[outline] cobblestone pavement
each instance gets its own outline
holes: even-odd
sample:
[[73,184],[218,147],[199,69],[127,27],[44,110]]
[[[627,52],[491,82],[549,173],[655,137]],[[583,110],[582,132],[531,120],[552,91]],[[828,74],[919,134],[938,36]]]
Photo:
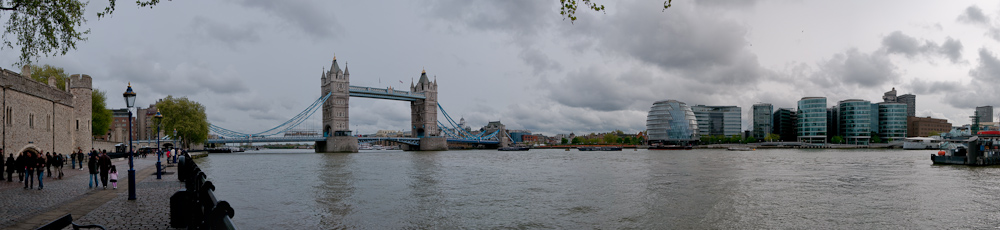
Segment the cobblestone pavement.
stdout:
[[[18,183],[16,177],[12,182],[0,181],[0,229],[32,229],[68,213],[73,215],[76,222],[90,224],[105,224],[103,223],[92,223],[76,221],[87,214],[123,194],[127,196],[128,188],[127,175],[128,163],[127,159],[114,159],[113,162],[120,171],[118,189],[112,189],[109,181],[109,188],[105,190],[99,187],[90,190],[87,183],[88,175],[86,170],[71,169],[67,167],[63,169],[65,176],[61,179],[44,177],[44,189],[38,191],[35,183],[35,189],[29,190],[22,189],[24,184]],[[135,158],[134,165],[137,170],[136,177],[140,182],[137,186],[137,197],[143,197],[143,193],[154,188],[142,188],[143,180],[150,178],[149,174],[155,171],[156,157],[149,158]],[[163,181],[172,181],[177,183],[176,176],[172,177],[166,176]],[[155,176],[150,177],[155,181]],[[172,167],[167,170],[172,171]]]
[[[109,229],[174,229],[169,227],[169,198],[175,192],[184,187],[184,183],[177,180],[175,174],[164,175],[162,180],[157,180],[154,175],[139,181],[136,187],[137,200],[133,201],[127,201],[128,193],[119,193],[113,199],[84,216],[78,219],[78,223],[102,224]],[[167,168],[171,172],[175,172],[174,168]]]

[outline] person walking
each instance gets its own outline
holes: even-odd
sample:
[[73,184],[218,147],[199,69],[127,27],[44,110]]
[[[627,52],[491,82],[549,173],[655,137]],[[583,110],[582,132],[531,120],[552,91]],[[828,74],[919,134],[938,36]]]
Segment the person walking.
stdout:
[[7,175],[7,180],[8,182],[12,182],[13,176],[13,174],[16,170],[16,162],[12,154],[9,154],[9,156],[6,161],[6,165],[7,167],[6,171]]
[[52,170],[51,170],[53,159],[52,155],[48,152],[46,152],[45,157],[45,163],[44,167],[47,169],[48,177],[52,178]]
[[48,164],[49,166],[48,162],[45,157],[40,154],[39,155],[37,159],[36,157],[36,169],[37,173],[38,185],[39,185],[38,190],[42,190],[43,188],[43,179],[45,175],[45,169]]
[[106,153],[102,153],[98,159],[98,164],[100,172],[101,181],[104,189],[106,189],[108,180],[108,175],[110,168],[112,165],[111,161],[109,156],[106,155]]
[[97,175],[98,173],[98,168],[97,164],[98,160],[96,155],[91,155],[88,161],[89,178],[88,180],[89,188],[93,188],[95,185],[99,186]]
[[34,157],[33,153],[24,153],[22,164],[25,174],[23,177],[25,186],[24,185],[24,189],[33,189],[34,181],[33,177],[35,172],[36,161],[36,157]]
[[65,158],[63,154],[55,153],[54,155],[54,159],[55,161],[54,166],[56,169],[57,179],[62,179],[64,175],[62,169],[64,164]]
[[76,151],[72,152],[71,153],[70,155],[71,169],[76,169]]
[[110,169],[109,174],[110,180],[113,186],[113,189],[117,189],[118,173],[116,166],[112,165]]

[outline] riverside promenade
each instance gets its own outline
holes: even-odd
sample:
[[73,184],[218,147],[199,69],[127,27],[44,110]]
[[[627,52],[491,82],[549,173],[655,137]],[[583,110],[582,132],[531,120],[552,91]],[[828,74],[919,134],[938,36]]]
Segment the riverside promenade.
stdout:
[[[72,169],[67,166],[63,168],[64,174],[63,179],[49,178],[43,178],[45,188],[37,191],[37,180],[33,190],[23,190],[24,184],[14,178],[13,182],[0,181],[0,229],[34,229],[66,214],[72,214],[75,224],[99,224],[111,229],[170,229],[169,224],[169,197],[184,186],[183,182],[178,181],[175,167],[167,167],[161,180],[157,180],[155,174],[156,155],[151,155],[147,158],[135,158],[134,165],[137,181],[136,188],[137,200],[128,201],[128,158],[120,158],[111,160],[119,171],[118,189],[113,189],[109,181],[107,190],[97,185],[92,189],[88,188],[88,172],[84,162],[84,170]],[[162,160],[166,166],[166,159]]]

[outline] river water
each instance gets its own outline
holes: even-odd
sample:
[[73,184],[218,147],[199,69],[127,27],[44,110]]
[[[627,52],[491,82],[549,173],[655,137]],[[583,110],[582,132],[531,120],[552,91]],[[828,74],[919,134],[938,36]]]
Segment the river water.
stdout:
[[318,154],[300,150],[268,150],[229,154],[213,154],[197,161],[215,185],[217,198],[230,201],[236,211],[234,222],[246,229],[476,229],[512,228],[521,229],[549,228],[562,229],[896,229],[1000,228],[1000,167],[933,166],[928,156],[936,151],[872,150],[809,150],[783,149],[740,152],[719,150],[591,152],[537,149],[525,152],[501,152],[493,150],[473,150],[430,152],[377,151],[348,154]]

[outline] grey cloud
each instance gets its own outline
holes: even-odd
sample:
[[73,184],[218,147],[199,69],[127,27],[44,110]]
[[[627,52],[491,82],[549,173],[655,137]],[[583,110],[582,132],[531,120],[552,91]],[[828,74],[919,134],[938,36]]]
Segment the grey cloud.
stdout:
[[537,74],[551,70],[556,71],[560,71],[562,68],[561,64],[553,60],[543,53],[537,49],[531,48],[525,48],[519,53],[519,57],[527,64],[532,67],[534,73]]
[[260,0],[235,0],[245,7],[259,9],[278,18],[282,19],[286,21],[303,32],[317,39],[339,38],[343,33],[343,28],[335,16],[331,14],[329,9],[325,9],[312,2],[301,0],[288,0],[282,1]]
[[979,49],[979,64],[975,69],[970,70],[969,75],[973,77],[977,80],[983,81],[987,83],[991,83],[993,85],[1000,82],[1000,60],[991,52],[984,47]]
[[888,82],[896,81],[900,76],[896,71],[897,67],[892,63],[884,53],[876,52],[869,54],[862,53],[855,49],[849,49],[843,53],[834,55],[832,58],[819,65],[819,71],[813,74],[813,80],[817,80],[822,81],[821,86],[842,85],[854,86],[862,88],[870,88],[879,87]]
[[616,13],[603,20],[584,21],[570,28],[568,32],[573,36],[588,37],[596,41],[595,47],[608,52],[618,54],[658,66],[664,70],[673,72],[713,84],[730,85],[751,84],[757,82],[765,71],[760,66],[755,55],[747,49],[749,43],[745,37],[747,29],[738,22],[719,17],[710,12],[693,10],[688,8],[677,8],[668,13],[648,7],[648,2],[618,4]]
[[933,55],[941,55],[947,58],[953,63],[957,63],[961,61],[961,55],[963,47],[961,41],[948,37],[944,43],[940,46],[933,42],[927,41],[922,44],[915,38],[904,34],[900,31],[895,31],[886,36],[882,41],[882,45],[888,54],[901,54],[911,58],[922,55],[930,56]]
[[559,134],[567,134],[573,132],[579,135],[594,132],[604,132],[617,129],[632,133],[645,129],[645,119],[646,111],[625,110],[621,111],[594,111],[584,108],[573,108],[555,104],[548,104],[532,102],[521,104],[511,104],[505,111],[504,117],[516,121],[516,125],[529,130],[543,130],[550,135]]
[[451,24],[457,24],[465,28],[477,30],[508,32],[512,33],[514,37],[533,35],[548,25],[548,20],[544,20],[545,16],[555,17],[560,15],[554,13],[555,6],[552,1],[520,0],[493,1],[489,0],[438,0],[427,4],[429,15]]
[[961,15],[956,19],[960,22],[963,22],[973,24],[989,24],[989,20],[987,16],[983,13],[982,9],[975,5],[973,5],[966,8]]
[[639,76],[625,77],[634,74],[650,74],[633,71],[616,77],[615,74],[607,73],[595,67],[590,67],[568,73],[568,76],[561,81],[547,86],[546,89],[550,90],[550,98],[561,104],[572,107],[585,108],[600,111],[612,111],[625,109],[631,107],[636,102],[652,95],[643,94],[638,88],[650,87],[647,85],[635,85],[642,82],[630,82],[623,79],[628,78],[643,78]]
[[231,70],[219,71],[212,69],[206,65],[179,63],[172,65],[155,61],[160,59],[154,55],[136,54],[120,54],[109,56],[109,78],[132,82],[133,86],[144,87],[150,92],[163,95],[194,95],[203,93],[212,94],[229,94],[247,92],[248,88],[241,78],[237,78],[238,74]]
[[224,24],[202,17],[195,17],[191,23],[191,27],[195,33],[216,40],[233,48],[237,43],[252,43],[260,41],[260,37],[255,29],[256,25],[248,24],[236,27]]
[[701,0],[692,2],[700,6],[718,7],[723,8],[745,8],[755,6],[757,2],[756,0]]
[[937,81],[925,81],[918,78],[908,83],[907,87],[913,94],[920,95],[934,94],[943,93],[947,93],[957,91],[963,88],[960,82]]

